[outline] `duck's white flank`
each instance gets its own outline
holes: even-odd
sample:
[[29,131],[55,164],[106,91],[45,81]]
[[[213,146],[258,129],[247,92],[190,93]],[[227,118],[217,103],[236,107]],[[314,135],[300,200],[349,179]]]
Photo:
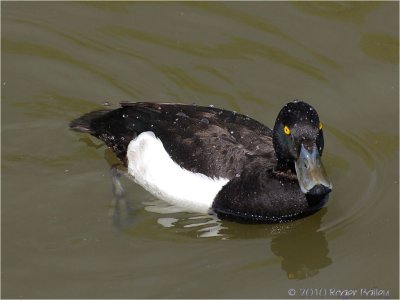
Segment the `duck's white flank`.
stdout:
[[128,164],[128,173],[133,176],[134,180],[155,196],[171,204],[183,207],[196,212],[206,213],[211,206],[216,195],[229,180],[222,178],[212,178],[199,173],[194,173],[182,168],[170,158],[161,141],[157,138],[153,132],[149,131],[142,133],[129,143],[127,152]]

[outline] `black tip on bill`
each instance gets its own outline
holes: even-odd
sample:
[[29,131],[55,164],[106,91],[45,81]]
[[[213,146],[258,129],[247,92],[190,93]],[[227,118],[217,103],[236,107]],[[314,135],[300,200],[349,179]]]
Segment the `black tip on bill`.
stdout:
[[331,189],[323,185],[319,184],[317,185],[315,185],[307,194],[307,195],[314,196],[322,196],[327,194],[331,192]]

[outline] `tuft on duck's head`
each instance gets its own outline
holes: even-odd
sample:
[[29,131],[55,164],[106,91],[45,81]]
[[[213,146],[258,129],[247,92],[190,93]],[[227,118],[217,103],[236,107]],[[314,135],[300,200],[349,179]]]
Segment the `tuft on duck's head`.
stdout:
[[332,189],[332,185],[328,178],[321,161],[322,152],[324,147],[323,126],[315,109],[310,105],[304,102],[296,100],[285,105],[281,110],[276,120],[273,132],[273,144],[278,161],[278,168],[295,170],[302,192],[311,196],[321,196],[329,193]]

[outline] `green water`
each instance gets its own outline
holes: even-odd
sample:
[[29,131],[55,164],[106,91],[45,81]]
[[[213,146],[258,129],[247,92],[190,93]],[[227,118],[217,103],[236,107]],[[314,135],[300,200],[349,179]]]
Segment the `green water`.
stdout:
[[[378,298],[382,293],[390,298],[399,298],[399,75],[398,2],[165,2],[1,2],[1,164],[1,226],[2,234],[1,289],[3,298],[266,298],[347,297]],[[191,103],[221,107],[249,115],[271,127],[281,106],[296,98],[306,100],[316,108],[324,125],[325,141],[324,164],[335,188],[326,207],[313,216],[291,223],[276,225],[243,225],[185,212],[162,203],[127,178],[121,179],[127,193],[127,200],[116,206],[112,193],[110,167],[118,160],[99,140],[68,130],[69,121],[108,102],[116,108],[119,101],[161,101]]]

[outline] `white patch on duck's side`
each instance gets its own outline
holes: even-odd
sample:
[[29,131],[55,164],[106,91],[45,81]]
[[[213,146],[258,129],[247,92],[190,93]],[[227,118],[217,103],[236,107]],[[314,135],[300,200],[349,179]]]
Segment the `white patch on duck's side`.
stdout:
[[172,159],[166,151],[160,139],[158,139],[152,131],[142,133],[129,143],[127,152],[128,166],[128,173],[133,176],[134,180],[155,196],[171,204],[183,207],[196,212],[206,213],[211,206],[216,195],[229,180],[222,178],[212,178],[200,173],[194,173],[182,168],[175,162]]

